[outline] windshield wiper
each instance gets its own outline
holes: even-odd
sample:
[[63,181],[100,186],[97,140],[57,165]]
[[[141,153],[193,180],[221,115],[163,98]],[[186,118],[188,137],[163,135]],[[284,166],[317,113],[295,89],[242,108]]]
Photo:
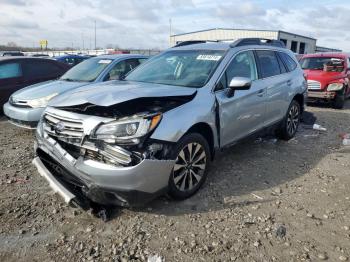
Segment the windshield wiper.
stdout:
[[67,78],[62,78],[60,79],[66,81],[71,82],[75,82],[78,81],[73,79]]

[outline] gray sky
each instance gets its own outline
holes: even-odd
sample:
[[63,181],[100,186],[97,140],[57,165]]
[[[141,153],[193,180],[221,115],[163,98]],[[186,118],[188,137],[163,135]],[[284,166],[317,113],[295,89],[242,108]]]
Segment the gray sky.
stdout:
[[283,30],[310,36],[318,39],[318,45],[349,50],[348,43],[350,39],[350,32],[348,28],[350,21],[350,2],[335,0],[320,1],[311,0],[307,1],[301,0],[252,0],[248,1],[224,0],[219,1],[209,0],[68,0],[45,1],[40,0],[0,0],[0,44],[15,42],[20,45],[32,47],[39,46],[39,39],[47,39],[50,47],[82,47],[84,38],[85,48],[94,47],[94,21],[97,20],[97,46],[104,47],[108,44],[117,45],[123,48],[167,48],[169,43],[169,19],[172,19],[173,28],[172,33],[178,33],[219,27],[232,28],[265,29]]

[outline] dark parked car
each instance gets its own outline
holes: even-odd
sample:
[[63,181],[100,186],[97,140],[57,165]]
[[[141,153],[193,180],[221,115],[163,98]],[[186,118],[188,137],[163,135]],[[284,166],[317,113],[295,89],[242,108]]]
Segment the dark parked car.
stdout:
[[74,55],[66,55],[62,56],[54,57],[55,60],[62,62],[72,67],[76,65],[85,60],[90,58],[90,56]]
[[20,89],[27,86],[37,83],[58,78],[66,72],[69,68],[69,66],[63,63],[54,60],[41,58],[25,57],[0,57],[0,113],[2,114],[2,110],[3,106],[8,100],[11,94]]
[[24,56],[24,53],[23,53],[19,51],[3,51],[5,52],[1,52],[0,55],[1,56]]

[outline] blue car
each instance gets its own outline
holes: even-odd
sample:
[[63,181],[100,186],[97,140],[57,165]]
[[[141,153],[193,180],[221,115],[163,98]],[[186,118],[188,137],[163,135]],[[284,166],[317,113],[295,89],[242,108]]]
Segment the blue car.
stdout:
[[72,67],[80,63],[85,60],[90,58],[90,56],[74,55],[64,55],[62,56],[54,57],[55,60],[62,62]]
[[36,127],[42,113],[50,100],[66,91],[92,84],[112,80],[118,80],[123,79],[125,75],[145,61],[149,57],[141,55],[133,55],[128,54],[124,55],[104,55],[88,59],[67,71],[62,77],[57,80],[44,82],[39,84],[29,86],[14,93],[3,107],[4,113],[12,124],[22,127],[31,129]]

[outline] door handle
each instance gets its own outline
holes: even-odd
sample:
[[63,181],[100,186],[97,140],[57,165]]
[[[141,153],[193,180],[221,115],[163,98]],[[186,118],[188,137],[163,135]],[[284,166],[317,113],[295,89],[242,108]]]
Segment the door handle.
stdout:
[[288,86],[291,86],[292,84],[292,80],[288,80],[287,83]]
[[264,93],[264,89],[260,89],[258,92],[257,96],[259,97],[263,97]]

